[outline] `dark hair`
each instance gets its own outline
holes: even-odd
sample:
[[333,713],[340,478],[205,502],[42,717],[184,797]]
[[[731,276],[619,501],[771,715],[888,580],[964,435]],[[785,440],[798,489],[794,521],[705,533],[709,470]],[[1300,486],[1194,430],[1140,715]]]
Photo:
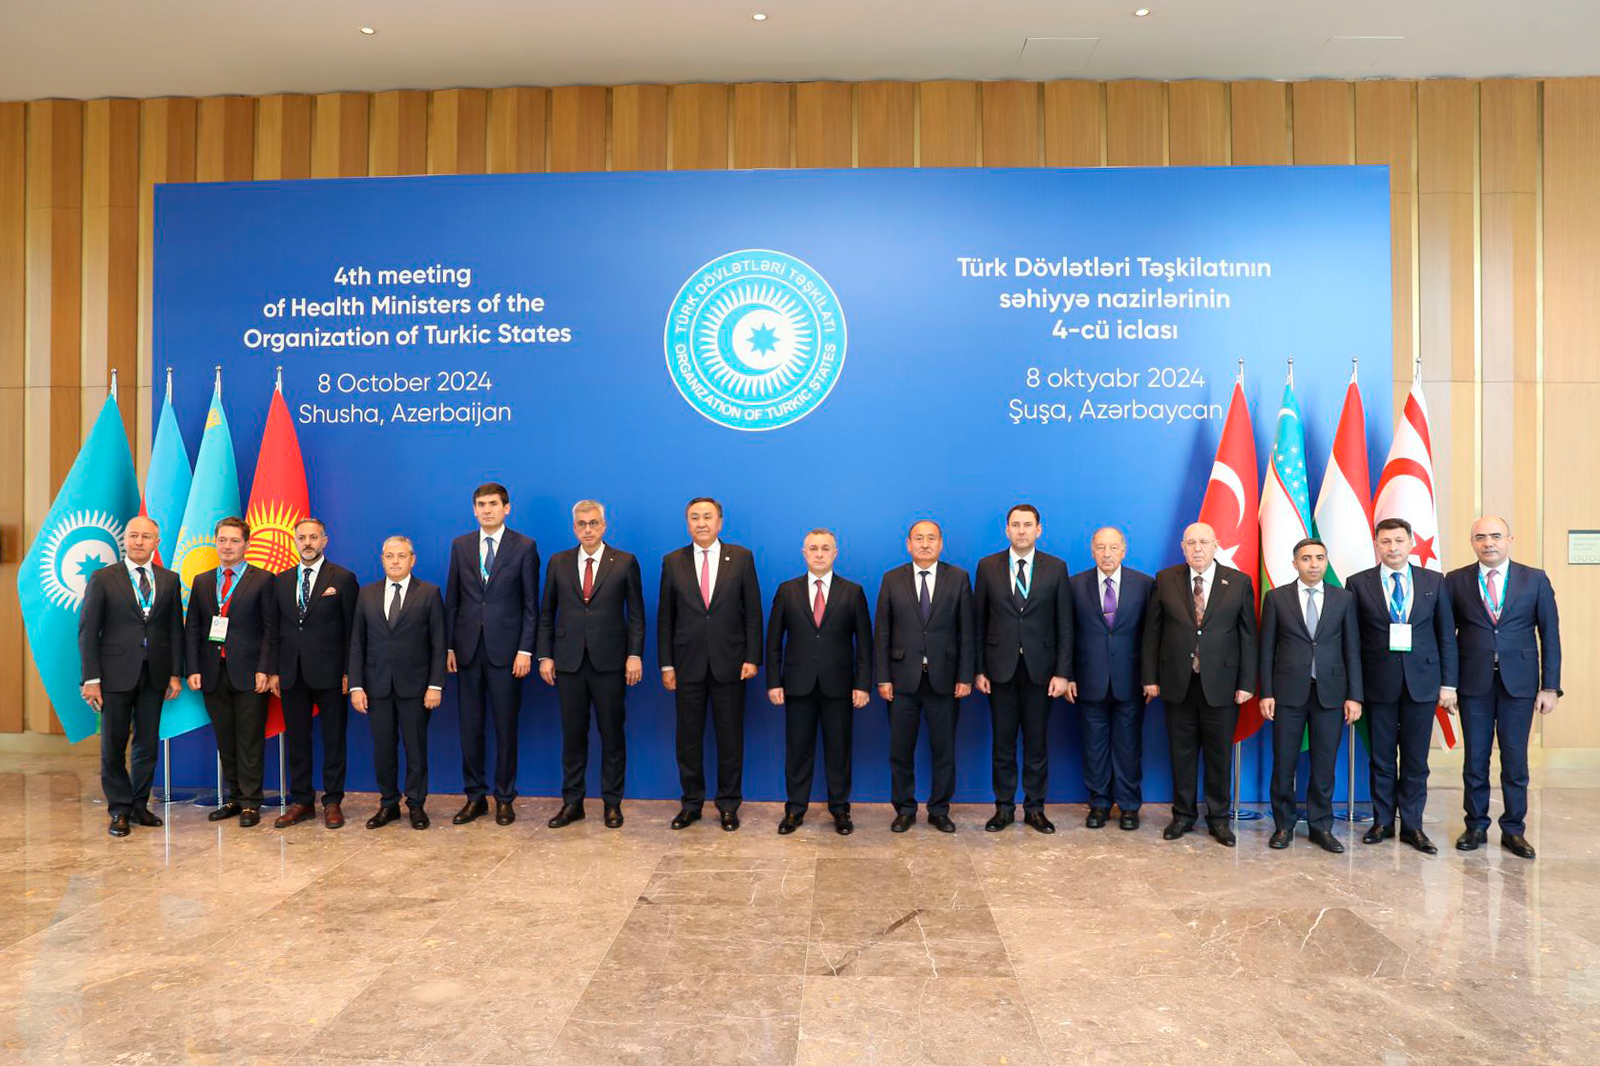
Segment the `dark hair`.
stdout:
[[1297,542],[1294,547],[1292,553],[1292,558],[1297,558],[1300,551],[1304,548],[1310,546],[1314,546],[1321,547],[1326,552],[1326,545],[1322,540],[1316,537],[1306,537]]
[[916,526],[924,523],[933,524],[942,541],[942,529],[937,521],[931,518],[920,518],[912,522],[907,531],[907,539],[909,540]]
[[1389,517],[1379,521],[1376,526],[1375,533],[1380,533],[1386,530],[1403,529],[1409,536],[1415,536],[1412,526],[1406,519],[1395,517]]
[[243,518],[236,516],[228,516],[219,520],[214,527],[214,535],[220,532],[224,527],[237,527],[241,532],[244,540],[248,541],[251,534],[250,526]]
[[694,508],[695,504],[707,503],[711,504],[715,509],[719,518],[723,517],[723,508],[720,502],[714,498],[706,496],[700,496],[692,499],[686,504],[685,513]]
[[1008,511],[1006,516],[1006,520],[1009,525],[1010,516],[1019,511],[1024,511],[1032,514],[1036,523],[1042,525],[1042,518],[1039,511],[1034,505],[1027,503],[1019,503],[1012,506]]
[[296,522],[293,529],[297,532],[299,527],[306,524],[314,524],[318,526],[320,531],[325,535],[326,531],[325,523],[317,517],[308,515]]
[[502,484],[495,482],[487,482],[477,487],[473,492],[472,499],[475,504],[478,499],[493,496],[498,496],[504,504],[509,505],[509,496],[508,491]]

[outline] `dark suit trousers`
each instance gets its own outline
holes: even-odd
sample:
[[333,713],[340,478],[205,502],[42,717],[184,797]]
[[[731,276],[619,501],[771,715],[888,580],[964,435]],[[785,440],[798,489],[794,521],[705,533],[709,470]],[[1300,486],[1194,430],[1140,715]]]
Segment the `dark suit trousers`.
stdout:
[[823,694],[819,685],[808,694],[797,696],[785,692],[786,742],[785,776],[787,791],[786,813],[803,815],[808,809],[812,787],[819,721],[823,744],[829,811],[838,814],[849,814],[852,780],[853,709],[850,696],[831,697]]
[[483,799],[486,795],[485,696],[493,718],[496,750],[494,791],[497,800],[510,801],[516,797],[519,719],[525,680],[512,677],[511,666],[497,667],[490,664],[480,639],[470,661],[461,660],[458,652],[458,709],[462,756],[462,787],[469,800]]
[[415,810],[423,807],[427,796],[427,730],[429,715],[420,696],[408,698],[391,695],[383,697],[369,697],[369,714],[375,749],[374,758],[375,773],[380,792],[380,804],[385,808],[398,806],[400,801],[398,748],[403,742],[406,759],[405,796],[408,808]]
[[1138,811],[1142,802],[1142,732],[1145,706],[1142,698],[1118,700],[1108,694],[1104,700],[1078,700],[1077,705],[1082,721],[1085,784],[1089,792],[1091,808],[1109,810],[1113,802],[1125,813]]
[[1020,728],[1023,740],[1023,785],[1025,810],[1042,812],[1048,776],[1048,720],[1051,702],[1047,685],[1034,684],[1029,675],[1020,654],[1013,677],[1004,683],[991,680],[990,702],[993,736],[992,777],[997,809],[1014,810],[1017,785],[1017,736]]
[[1207,822],[1225,821],[1229,816],[1231,780],[1230,773],[1233,737],[1239,711],[1235,705],[1213,706],[1206,702],[1200,678],[1194,675],[1184,698],[1166,703],[1166,718],[1172,764],[1174,794],[1172,808],[1174,818],[1194,823],[1198,816],[1197,795],[1197,761],[1203,756]]
[[229,801],[239,803],[243,808],[259,809],[263,801],[262,786],[267,695],[236,689],[224,663],[220,668],[217,689],[204,693],[204,702],[214,730]]
[[[104,690],[101,717],[101,771],[103,791],[110,815],[124,814],[147,805],[159,748],[159,726],[167,679],[150,679],[147,664],[142,668],[138,686],[132,690],[117,692]],[[131,772],[128,759],[130,732],[132,740]]]
[[1310,771],[1306,789],[1307,823],[1311,829],[1331,831],[1333,817],[1332,800],[1341,735],[1344,725],[1342,709],[1329,709],[1318,705],[1316,685],[1313,681],[1306,705],[1297,706],[1277,705],[1273,726],[1273,764],[1270,791],[1275,827],[1280,830],[1292,830],[1298,820],[1296,778],[1302,742],[1308,726],[1310,731]]
[[626,767],[625,712],[626,686],[624,672],[595,670],[586,652],[578,670],[556,673],[556,686],[562,725],[562,797],[564,803],[581,804],[585,798],[589,745],[590,710],[592,706],[601,742],[601,797],[606,806],[619,806],[623,797]]
[[947,815],[955,784],[955,737],[959,705],[953,695],[934,693],[924,672],[917,690],[911,693],[896,687],[894,700],[889,703],[890,736],[891,798],[897,814],[915,814],[917,810],[915,795],[915,758],[918,734],[923,716],[927,718],[932,760],[932,782],[926,807],[928,815]]
[[[1421,830],[1429,770],[1428,762],[1435,714],[1435,701],[1420,702],[1411,699],[1402,686],[1401,698],[1394,702],[1367,702],[1362,709],[1369,728],[1370,760],[1370,790],[1376,825],[1392,826],[1398,813],[1401,827]],[[1398,781],[1396,769],[1398,751]]]
[[707,705],[709,701],[717,741],[718,763],[716,807],[723,811],[736,811],[742,801],[744,702],[745,685],[744,681],[718,682],[708,673],[704,679],[694,682],[678,682],[676,690],[677,730],[676,745],[683,806],[697,811],[703,807],[706,789],[704,769],[704,739]]
[[1499,742],[1503,811],[1499,823],[1503,835],[1524,835],[1529,777],[1528,748],[1533,716],[1533,697],[1514,697],[1507,692],[1496,670],[1493,690],[1489,695],[1459,697],[1464,749],[1464,804],[1467,828],[1486,830],[1489,825],[1489,771],[1491,750],[1495,741]]
[[[347,762],[347,735],[348,707],[347,698],[337,687],[330,689],[314,689],[300,681],[282,690],[281,699],[287,737],[288,767],[291,803],[314,806],[316,799],[313,774],[315,721],[320,718],[323,743],[323,805],[339,804],[343,801]],[[313,707],[318,713],[314,718]]]

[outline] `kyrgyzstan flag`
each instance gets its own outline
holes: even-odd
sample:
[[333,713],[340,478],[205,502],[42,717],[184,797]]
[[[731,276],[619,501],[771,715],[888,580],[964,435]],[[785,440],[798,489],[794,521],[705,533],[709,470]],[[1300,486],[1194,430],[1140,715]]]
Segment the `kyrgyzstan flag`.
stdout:
[[[1218,542],[1217,561],[1253,576],[1259,572],[1259,545],[1257,463],[1254,435],[1241,380],[1236,380],[1228,412],[1198,519],[1214,528]],[[1246,739],[1260,728],[1263,721],[1253,699],[1241,708],[1236,729],[1236,740]]]
[[[245,555],[248,562],[275,574],[295,566],[299,559],[294,540],[294,525],[310,514],[308,487],[301,451],[290,414],[282,394],[280,377],[271,401],[255,470],[246,517],[252,531]],[[271,738],[285,731],[280,698],[271,696],[269,702],[265,736]]]

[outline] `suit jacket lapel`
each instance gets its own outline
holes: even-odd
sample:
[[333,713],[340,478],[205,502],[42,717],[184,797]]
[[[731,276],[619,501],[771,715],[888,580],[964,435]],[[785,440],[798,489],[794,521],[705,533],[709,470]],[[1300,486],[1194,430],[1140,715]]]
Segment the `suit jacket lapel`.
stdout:
[[[591,590],[591,601],[598,592],[604,580],[611,570],[615,555],[614,551],[603,547],[599,559],[595,564],[593,586]],[[573,573],[574,580],[578,581],[579,596],[582,597],[582,588],[581,579]],[[580,549],[579,555],[580,561],[582,553]]]

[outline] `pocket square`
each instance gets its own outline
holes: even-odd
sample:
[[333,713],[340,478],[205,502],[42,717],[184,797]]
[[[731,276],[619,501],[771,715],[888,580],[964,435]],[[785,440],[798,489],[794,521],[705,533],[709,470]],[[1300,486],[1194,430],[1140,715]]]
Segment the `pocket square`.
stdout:
[[323,597],[336,596],[338,595],[337,589],[331,587],[326,589],[322,595]]

